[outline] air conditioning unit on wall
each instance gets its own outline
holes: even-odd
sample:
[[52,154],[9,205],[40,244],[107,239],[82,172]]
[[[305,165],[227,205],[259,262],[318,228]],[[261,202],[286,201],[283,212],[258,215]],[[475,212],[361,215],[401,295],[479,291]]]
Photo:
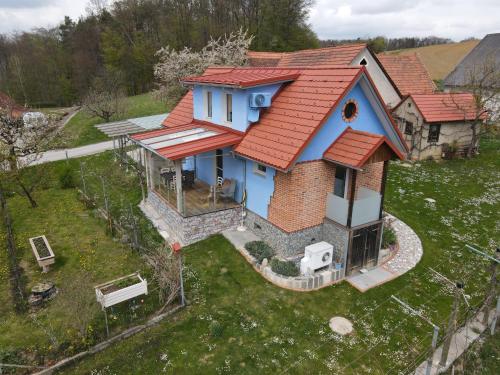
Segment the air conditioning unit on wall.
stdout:
[[323,241],[305,247],[305,256],[301,260],[300,266],[300,270],[302,275],[309,275],[317,270],[328,266],[332,263],[333,251],[333,245]]
[[269,107],[271,104],[271,94],[267,93],[252,93],[249,100],[250,102],[250,107],[255,108]]

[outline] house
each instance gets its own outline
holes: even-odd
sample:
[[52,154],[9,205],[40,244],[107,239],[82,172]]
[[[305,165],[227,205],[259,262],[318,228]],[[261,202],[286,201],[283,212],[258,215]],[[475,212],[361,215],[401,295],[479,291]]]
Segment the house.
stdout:
[[344,264],[347,273],[377,264],[382,232],[382,214],[388,163],[390,159],[402,159],[407,151],[405,142],[365,67],[298,67],[292,68],[270,67],[209,67],[202,76],[188,77],[182,81],[191,88],[164,122],[162,129],[131,135],[131,139],[142,148],[146,162],[148,190],[147,205],[155,211],[171,241],[189,244],[225,230],[244,225],[271,245],[281,258],[291,258],[303,255],[305,246],[324,240],[334,246],[336,261]]
[[494,122],[500,121],[500,96],[499,91],[500,87],[500,33],[486,35],[458,64],[445,78],[443,82],[445,91],[463,91],[474,92],[475,95],[483,97],[484,106],[489,110],[489,121]]
[[20,117],[22,116],[29,111],[29,110],[24,107],[17,104],[14,99],[11,98],[11,97],[4,93],[0,91],[0,110],[4,110],[9,112],[11,116],[16,117]]
[[262,52],[250,51],[247,53],[249,65],[254,67],[271,66],[281,67],[320,66],[364,66],[367,70],[375,84],[386,105],[392,107],[398,104],[403,95],[389,75],[379,60],[379,56],[373,53],[365,43],[350,44],[314,49],[301,50],[293,52],[275,53],[277,52]]
[[456,154],[465,154],[469,147],[473,147],[475,153],[478,147],[479,135],[479,128],[486,117],[486,111],[477,110],[473,95],[469,93],[434,93],[432,94],[410,94],[393,110],[393,114],[404,137],[410,151],[408,157],[414,160],[439,159]]

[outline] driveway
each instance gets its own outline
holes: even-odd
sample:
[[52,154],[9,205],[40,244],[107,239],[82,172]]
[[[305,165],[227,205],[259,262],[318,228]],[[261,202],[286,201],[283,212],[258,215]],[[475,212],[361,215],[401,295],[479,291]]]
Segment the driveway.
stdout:
[[113,149],[113,141],[107,141],[83,146],[74,148],[53,150],[47,151],[42,153],[40,158],[34,162],[29,165],[41,164],[54,161],[63,160],[67,158],[76,158],[100,153],[109,150]]

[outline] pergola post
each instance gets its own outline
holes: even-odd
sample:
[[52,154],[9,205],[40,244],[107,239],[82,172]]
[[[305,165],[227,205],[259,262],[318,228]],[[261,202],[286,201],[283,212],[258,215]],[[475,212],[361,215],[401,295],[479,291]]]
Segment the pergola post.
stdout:
[[176,182],[176,189],[177,205],[177,209],[179,213],[183,214],[184,212],[184,205],[182,187],[182,159],[179,159],[174,161],[175,168]]

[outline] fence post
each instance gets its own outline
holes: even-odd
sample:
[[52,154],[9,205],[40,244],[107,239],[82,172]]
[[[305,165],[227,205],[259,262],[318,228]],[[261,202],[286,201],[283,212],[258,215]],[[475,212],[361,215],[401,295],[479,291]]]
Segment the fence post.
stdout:
[[497,299],[497,302],[495,314],[491,325],[491,335],[494,335],[496,327],[497,320],[500,313],[500,295]]

